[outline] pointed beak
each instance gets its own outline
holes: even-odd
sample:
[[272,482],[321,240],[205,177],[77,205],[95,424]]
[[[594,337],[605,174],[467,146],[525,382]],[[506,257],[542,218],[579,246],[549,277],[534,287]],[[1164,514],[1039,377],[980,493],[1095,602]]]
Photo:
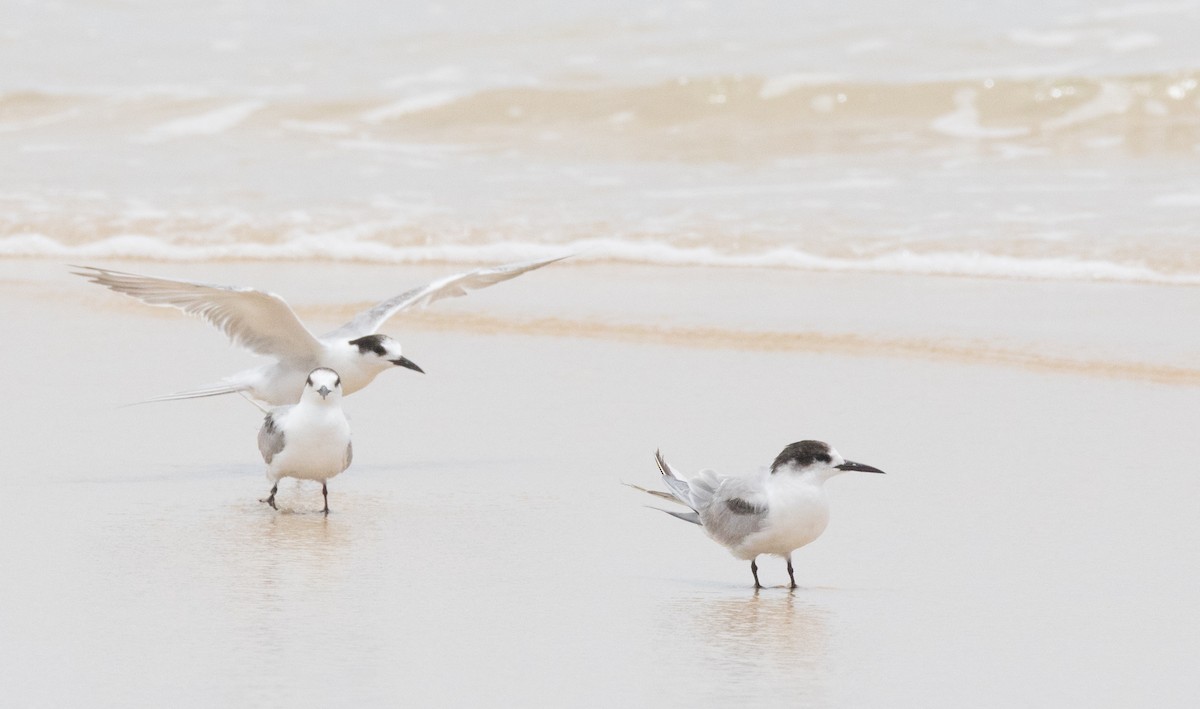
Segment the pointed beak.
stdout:
[[424,373],[424,371],[415,363],[405,357],[402,356],[397,359],[390,361],[395,365],[411,369],[417,372]]
[[324,400],[332,391],[326,386],[322,385],[317,391],[322,397]]
[[851,461],[846,461],[842,464],[835,467],[844,471],[856,471],[863,472],[884,474],[884,471],[869,465],[864,464]]

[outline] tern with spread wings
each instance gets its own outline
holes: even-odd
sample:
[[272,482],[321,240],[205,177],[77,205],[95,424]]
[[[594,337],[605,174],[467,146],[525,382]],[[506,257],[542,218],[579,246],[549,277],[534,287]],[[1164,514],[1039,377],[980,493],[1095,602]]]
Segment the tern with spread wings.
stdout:
[[318,337],[308,330],[280,296],[252,288],[217,285],[139,275],[80,265],[75,274],[151,305],[173,307],[201,318],[226,334],[234,344],[276,361],[259,367],[239,372],[215,384],[152,399],[156,401],[186,399],[240,393],[271,405],[297,404],[311,370],[323,367],[339,372],[345,396],[366,387],[379,373],[396,366],[423,372],[421,368],[402,354],[399,341],[377,332],[385,322],[401,311],[497,284],[567,257],[488,268],[442,278],[383,301],[338,328]]

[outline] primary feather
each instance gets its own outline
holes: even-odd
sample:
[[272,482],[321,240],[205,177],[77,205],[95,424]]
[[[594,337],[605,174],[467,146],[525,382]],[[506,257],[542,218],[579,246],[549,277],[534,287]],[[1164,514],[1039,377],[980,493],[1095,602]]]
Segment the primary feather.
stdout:
[[410,290],[381,302],[357,315],[350,321],[323,336],[323,338],[352,338],[376,333],[388,319],[400,312],[415,307],[426,306],[444,298],[464,296],[470,291],[488,287],[570,257],[564,256],[552,259],[480,269],[466,273],[450,276]]
[[283,359],[318,357],[322,345],[299,320],[288,304],[278,295],[246,287],[235,287],[153,277],[84,266],[76,266],[74,273],[116,292],[131,296],[151,305],[177,308],[209,323],[228,336],[233,343],[257,354]]
[[347,396],[368,385],[381,372],[399,366],[424,372],[403,354],[396,339],[376,332],[389,318],[405,310],[493,285],[566,258],[561,258],[486,268],[446,277],[388,299],[364,311],[343,326],[317,339],[280,296],[255,289],[145,276],[89,266],[75,266],[73,273],[101,286],[155,306],[177,308],[216,327],[236,345],[276,360],[269,364],[238,372],[217,383],[154,398],[149,401],[167,401],[241,393],[274,405],[296,404],[307,372],[319,367],[331,368],[341,374]]

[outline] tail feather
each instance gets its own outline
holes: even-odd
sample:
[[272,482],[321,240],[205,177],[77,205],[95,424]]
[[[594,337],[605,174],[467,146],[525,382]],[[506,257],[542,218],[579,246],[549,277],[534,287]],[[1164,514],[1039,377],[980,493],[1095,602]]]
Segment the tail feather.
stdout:
[[665,460],[660,451],[656,451],[655,455],[658,466],[662,475],[662,479],[676,499],[687,506],[695,510],[696,506],[691,493],[691,487],[687,481],[681,478]]
[[202,398],[238,393],[248,391],[248,386],[241,384],[221,383],[197,389],[149,398],[139,403],[139,404]]
[[629,483],[623,483],[628,486],[654,496],[677,504],[681,504],[689,508],[688,512],[674,511],[651,506],[650,507],[690,523],[703,526],[690,493],[689,483],[681,477],[667,464],[660,451],[656,451],[655,458],[664,482],[669,488],[669,492],[648,489]]
[[687,522],[695,524],[699,526],[703,526],[698,513],[694,511],[684,512],[673,511],[651,506],[650,508],[660,511]]
[[665,460],[661,452],[661,449],[656,449],[655,456],[656,463],[662,475],[672,477],[679,477],[672,467]]
[[239,390],[238,393],[249,403],[258,409],[262,413],[265,415],[271,415],[272,409],[262,405],[255,400],[251,395],[247,394],[245,390]]
[[671,493],[655,490],[648,489],[631,483],[627,483],[623,482],[622,484],[632,488],[677,504],[684,504],[680,500]]

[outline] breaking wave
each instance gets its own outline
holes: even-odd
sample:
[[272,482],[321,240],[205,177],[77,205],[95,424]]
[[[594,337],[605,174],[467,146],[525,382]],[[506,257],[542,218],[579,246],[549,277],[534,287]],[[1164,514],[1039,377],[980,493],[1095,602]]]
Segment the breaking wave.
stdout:
[[819,255],[791,248],[780,248],[743,254],[711,247],[686,247],[651,241],[638,242],[599,238],[557,243],[513,242],[399,246],[372,241],[306,236],[279,243],[172,244],[149,236],[118,236],[70,246],[40,234],[23,234],[0,238],[0,258],[117,259],[168,261],[248,260],[333,261],[379,264],[476,263],[533,260],[572,254],[577,261],[676,266],[795,269],[813,271],[927,275],[1019,279],[1118,282],[1191,286],[1200,285],[1200,273],[1166,273],[1144,265],[1072,258],[1026,258],[981,252],[920,252],[901,250],[860,258]]
[[1063,144],[1063,135],[1074,132],[1137,136],[1141,148],[1154,149],[1158,140],[1189,147],[1200,139],[1200,72],[1174,71],[1146,75],[1025,77],[949,78],[899,83],[853,81],[830,75],[723,76],[689,77],[643,85],[552,86],[538,85],[469,86],[454,76],[434,84],[407,85],[352,99],[324,100],[282,90],[248,89],[241,91],[122,89],[109,96],[102,91],[30,90],[0,94],[0,132],[41,131],[66,124],[103,125],[125,130],[136,139],[202,138],[228,132],[274,132],[284,128],[319,126],[313,133],[364,131],[382,139],[394,134],[450,137],[457,143],[511,142],[515,135],[539,141],[550,130],[599,135],[632,138],[649,133],[664,140],[693,139],[710,128],[714,134],[738,135],[732,147],[747,152],[828,147],[862,150],[861,136],[890,136],[903,141],[989,140]]

